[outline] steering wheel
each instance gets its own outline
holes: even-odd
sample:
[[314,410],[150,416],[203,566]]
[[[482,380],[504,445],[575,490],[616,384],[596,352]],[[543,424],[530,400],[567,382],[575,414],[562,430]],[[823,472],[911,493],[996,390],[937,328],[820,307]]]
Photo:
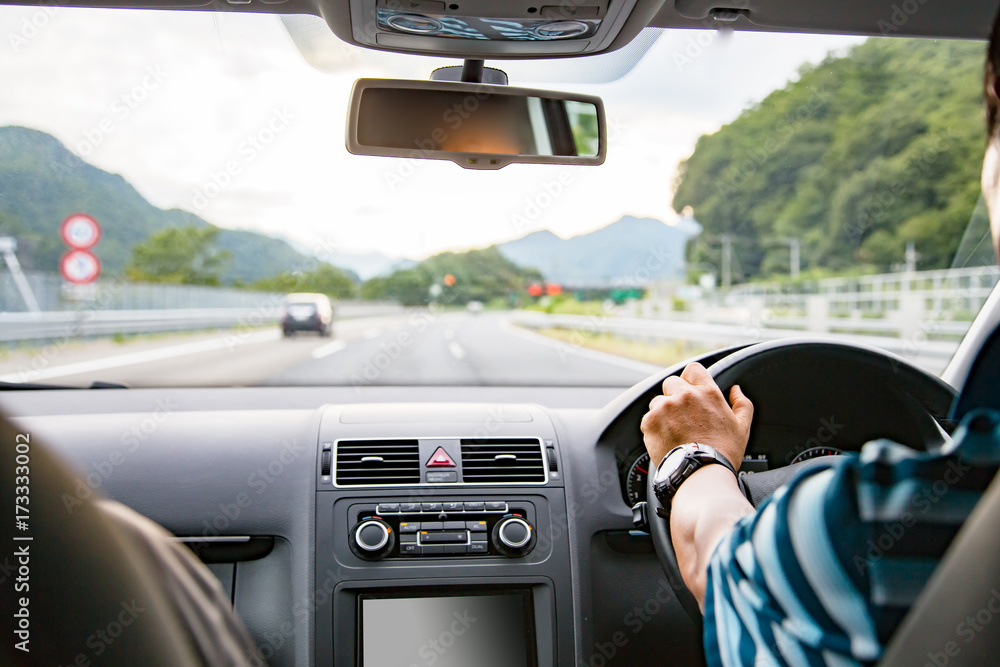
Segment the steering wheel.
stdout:
[[[727,398],[731,387],[737,383],[754,404],[755,412],[747,453],[763,448],[768,438],[813,437],[825,415],[834,415],[840,431],[830,435],[829,445],[838,444],[856,449],[863,443],[876,438],[888,438],[922,451],[941,445],[954,425],[946,419],[956,392],[950,385],[902,358],[876,348],[807,339],[783,339],[743,348],[707,368]],[[647,484],[648,519],[655,550],[680,604],[700,627],[702,615],[695,598],[683,582],[671,539],[669,521],[652,488],[656,462],[651,461]],[[741,488],[755,507],[807,466],[828,465],[835,456],[824,456],[762,472],[741,475]]]

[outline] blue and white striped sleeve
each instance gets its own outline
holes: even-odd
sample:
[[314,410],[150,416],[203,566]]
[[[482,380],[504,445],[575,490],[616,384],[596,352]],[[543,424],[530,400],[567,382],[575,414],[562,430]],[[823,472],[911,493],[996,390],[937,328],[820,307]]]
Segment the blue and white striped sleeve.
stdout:
[[879,658],[880,645],[865,593],[859,586],[863,578],[846,568],[841,556],[861,549],[864,539],[855,510],[852,524],[850,507],[831,512],[835,505],[852,505],[842,500],[853,497],[852,457],[847,457],[832,467],[808,470],[761,505],[756,514],[744,517],[718,547],[710,562],[705,603],[705,647],[709,667],[829,665],[843,666],[864,664]]
[[874,664],[966,519],[1000,469],[1000,413],[980,409],[969,413],[955,432],[952,444],[934,452],[920,452],[886,440],[869,442],[858,455],[845,455],[829,467],[805,470],[761,505],[756,513],[743,518],[720,543],[710,561],[706,591],[704,639],[708,664],[713,667],[829,665],[838,666]]

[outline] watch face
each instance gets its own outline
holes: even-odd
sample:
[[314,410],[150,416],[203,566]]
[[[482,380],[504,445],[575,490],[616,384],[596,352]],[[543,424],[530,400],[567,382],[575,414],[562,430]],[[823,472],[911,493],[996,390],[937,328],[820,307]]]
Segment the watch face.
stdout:
[[656,483],[660,483],[668,481],[679,469],[685,462],[689,453],[689,448],[681,446],[671,450],[657,469],[654,481]]

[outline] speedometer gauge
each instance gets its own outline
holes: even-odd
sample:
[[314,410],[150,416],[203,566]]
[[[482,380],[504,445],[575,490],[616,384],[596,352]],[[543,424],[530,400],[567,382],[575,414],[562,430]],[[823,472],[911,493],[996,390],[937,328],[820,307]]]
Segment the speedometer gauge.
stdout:
[[841,455],[843,452],[839,449],[831,447],[814,447],[799,453],[790,463],[793,464],[823,456],[832,456]]
[[647,480],[649,468],[649,457],[648,453],[644,453],[634,461],[629,470],[626,479],[626,494],[630,506],[647,499]]

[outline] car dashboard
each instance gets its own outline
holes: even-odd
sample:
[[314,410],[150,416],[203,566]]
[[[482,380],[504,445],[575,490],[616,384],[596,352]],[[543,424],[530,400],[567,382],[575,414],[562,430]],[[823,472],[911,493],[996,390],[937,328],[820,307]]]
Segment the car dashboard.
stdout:
[[[518,664],[532,665],[625,664],[671,656],[672,664],[701,663],[698,632],[671,594],[647,534],[633,529],[631,509],[621,492],[619,442],[601,439],[623,394],[621,388],[447,387],[158,389],[6,392],[0,399],[0,409],[20,428],[55,450],[79,472],[75,498],[63,499],[72,505],[103,493],[163,525],[196,552],[219,579],[269,665],[419,665]],[[635,421],[631,445],[642,441]]]

